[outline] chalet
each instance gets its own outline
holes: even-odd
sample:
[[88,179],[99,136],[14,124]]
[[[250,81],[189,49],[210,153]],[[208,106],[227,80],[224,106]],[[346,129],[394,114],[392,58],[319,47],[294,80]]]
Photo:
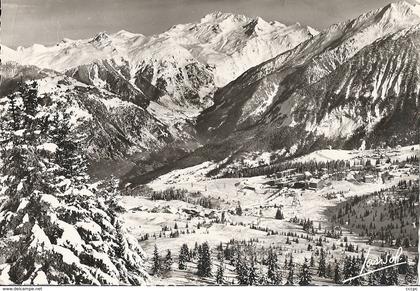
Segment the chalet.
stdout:
[[374,183],[376,179],[375,180],[375,176],[371,175],[365,175],[364,180],[365,183]]
[[383,183],[388,182],[386,181],[391,181],[394,177],[395,176],[389,173],[390,172],[387,172],[383,173],[381,177],[383,181]]
[[275,186],[275,182],[277,181],[273,180],[270,180],[262,184],[270,186]]
[[305,171],[304,174],[306,179],[309,179],[313,177],[312,173],[308,172],[310,171]]
[[357,164],[353,165],[352,170],[354,170],[358,171],[363,170],[364,166],[360,164],[356,165]]
[[348,181],[352,182],[356,181],[355,176],[354,178],[353,172],[352,174],[351,172],[347,174],[346,179]]
[[312,190],[318,189],[321,185],[321,180],[319,179],[312,179],[310,180],[309,180],[308,184],[308,188]]
[[293,179],[295,179],[295,181],[304,181],[305,179],[305,174],[301,173],[295,175],[294,174]]
[[283,180],[279,180],[275,181],[275,185],[276,187],[281,189],[287,187],[292,187],[293,185],[293,181],[289,180],[281,179]]
[[290,176],[296,173],[296,169],[289,169],[279,172],[275,173],[275,177],[280,178]]
[[322,167],[320,172],[323,173],[327,173],[328,172],[328,168],[323,167],[323,169]]
[[293,184],[293,188],[298,189],[304,189],[306,187],[306,183],[301,181],[298,181]]
[[256,190],[256,188],[250,186],[247,186],[243,187],[243,190],[246,190],[255,192]]

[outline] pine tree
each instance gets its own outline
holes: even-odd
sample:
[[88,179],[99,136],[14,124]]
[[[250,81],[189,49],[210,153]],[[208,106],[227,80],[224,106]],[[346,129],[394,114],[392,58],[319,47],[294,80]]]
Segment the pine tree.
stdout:
[[162,264],[160,255],[158,250],[157,245],[154,246],[153,261],[152,270],[152,274],[156,276],[160,276],[162,272]]
[[[411,284],[415,283],[415,272],[413,270],[413,266],[408,265],[407,267],[407,271],[404,278],[405,280],[405,284],[408,285],[413,285]],[[415,265],[414,268],[416,267]]]
[[275,215],[275,219],[281,220],[284,219],[284,216],[281,210],[281,209],[278,208]]
[[294,267],[290,267],[292,268],[289,268],[289,273],[288,273],[286,285],[294,285]]
[[336,264],[334,272],[334,283],[339,284],[341,283],[341,278],[339,265],[337,264]]
[[78,145],[83,136],[75,135],[70,133],[71,128],[70,119],[70,114],[67,113],[55,112],[50,122],[52,127],[51,134],[53,143],[57,145],[57,148],[55,156],[55,162],[61,167],[57,170],[57,174],[71,180],[75,177],[81,178],[85,181],[87,180],[87,176],[82,176],[78,175],[77,171],[86,172],[87,168],[86,157],[79,151],[77,151]]
[[198,270],[197,273],[200,277],[210,277],[212,276],[211,271],[211,259],[209,246],[207,242],[206,242],[201,245],[201,249],[199,246],[199,255],[197,267]]
[[286,285],[294,285],[294,268],[293,257],[291,253],[290,258],[290,260],[288,266],[288,274],[286,282]]
[[265,286],[269,285],[268,279],[267,276],[264,271],[262,264],[261,264],[258,270],[258,285],[261,286]]
[[314,267],[315,265],[314,257],[312,253],[310,260],[310,267]]
[[245,260],[242,256],[238,250],[235,264],[235,268],[239,285],[249,285],[248,276],[248,269]]
[[399,281],[398,278],[398,272],[396,267],[392,267],[387,269],[387,280],[386,285],[398,285]]
[[329,278],[333,277],[332,276],[332,267],[330,263],[328,263],[326,270],[326,276]]
[[[133,239],[127,235],[119,222],[115,210],[110,206],[110,196],[116,194],[103,186],[94,186],[87,183],[86,169],[68,159],[56,160],[55,155],[63,147],[54,143],[54,129],[51,122],[55,113],[64,111],[66,104],[40,105],[36,83],[22,84],[18,92],[7,99],[12,104],[1,117],[0,141],[1,147],[0,158],[3,162],[0,173],[0,186],[4,198],[0,203],[0,217],[9,217],[0,222],[0,242],[7,245],[8,253],[2,254],[6,259],[6,268],[2,270],[9,275],[8,280],[14,284],[92,284],[98,285],[111,284],[140,284],[147,280],[147,274],[143,271],[144,254]],[[72,179],[68,179],[59,173],[61,168],[68,162],[76,170]],[[83,161],[83,154],[78,146],[71,150],[72,155]],[[64,127],[65,119],[57,118],[57,124]],[[65,133],[70,136],[70,129]]]
[[241,206],[239,202],[238,205],[236,209],[236,215],[241,216],[242,216],[243,211]]
[[221,256],[219,260],[219,264],[216,275],[216,283],[219,285],[223,285],[225,283],[224,274],[225,269],[223,256]]
[[350,269],[351,273],[351,277],[355,277],[357,278],[352,279],[349,283],[353,286],[358,286],[362,285],[363,279],[364,281],[363,277],[356,277],[361,273],[360,272],[361,266],[360,259],[355,257],[354,256],[351,260],[351,267]]
[[166,273],[170,272],[172,269],[172,267],[173,261],[171,252],[168,248],[163,264],[163,271]]
[[186,268],[186,262],[189,261],[189,253],[187,244],[183,244],[181,247],[178,259],[178,268],[181,270],[185,270]]
[[[370,286],[374,286],[378,285],[377,278],[377,273],[370,273],[369,275],[368,273],[367,281],[367,285]],[[366,272],[368,271],[366,270],[365,270]]]
[[252,255],[249,263],[250,263],[248,271],[248,285],[252,286],[257,284],[258,280],[257,273],[257,269],[255,265],[255,257],[253,256]]
[[307,286],[311,284],[312,278],[308,265],[308,260],[305,258],[304,262],[301,268],[301,271],[299,275],[299,285],[303,286]]
[[278,264],[278,260],[277,253],[276,255],[271,247],[268,252],[267,265],[268,269],[267,270],[267,283],[270,285],[280,285],[281,283],[281,273]]
[[326,268],[325,253],[323,248],[321,248],[319,263],[318,270],[318,275],[321,277],[325,277],[326,275]]
[[[351,257],[346,256],[344,260],[343,275],[343,280],[344,280],[348,279],[352,277],[352,262]],[[346,284],[348,284],[347,282]]]
[[379,285],[386,286],[388,283],[388,281],[386,269],[381,271],[380,270]]

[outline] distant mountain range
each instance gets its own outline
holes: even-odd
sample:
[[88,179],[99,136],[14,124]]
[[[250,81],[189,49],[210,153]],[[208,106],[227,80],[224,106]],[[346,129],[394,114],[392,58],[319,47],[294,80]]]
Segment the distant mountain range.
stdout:
[[278,22],[267,22],[262,19],[218,12],[207,15],[196,23],[177,25],[160,35],[148,36],[121,31],[114,34],[100,33],[91,39],[81,40],[66,39],[54,46],[48,47],[40,45],[14,50],[1,45],[1,96],[13,92],[19,79],[39,79],[40,91],[52,96],[72,99],[80,117],[74,127],[87,133],[87,151],[100,174],[109,174],[101,165],[112,164],[108,171],[119,169],[118,175],[128,174],[128,181],[135,182],[143,181],[140,177],[148,172],[158,174],[172,168],[196,164],[210,159],[223,160],[229,156],[233,159],[247,152],[260,151],[275,152],[279,158],[285,159],[325,147],[348,148],[359,147],[363,141],[370,147],[401,144],[406,145],[416,142],[419,123],[420,83],[419,77],[420,29],[420,4],[399,2],[332,26],[319,33],[312,28],[298,24],[287,26]]
[[418,45],[418,25],[420,21],[420,6],[404,2],[399,2],[364,14],[355,19],[333,25],[324,31],[294,48],[266,62],[251,69],[216,93],[213,106],[208,109],[199,117],[198,126],[200,132],[210,140],[239,139],[238,144],[244,145],[244,141],[249,136],[256,136],[248,147],[253,149],[255,140],[259,140],[259,146],[268,150],[283,149],[285,153],[296,154],[328,145],[339,147],[346,146],[356,146],[366,139],[372,144],[376,145],[381,142],[406,143],[414,141],[419,104],[418,56],[420,51]]

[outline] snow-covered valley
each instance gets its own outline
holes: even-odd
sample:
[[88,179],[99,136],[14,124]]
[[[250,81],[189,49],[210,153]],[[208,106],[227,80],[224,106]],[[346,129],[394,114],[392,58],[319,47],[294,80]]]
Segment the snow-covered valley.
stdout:
[[[420,114],[420,2],[410,1],[393,3],[329,26],[319,31],[302,24],[287,24],[233,13],[213,12],[194,22],[175,25],[160,33],[145,35],[122,30],[114,33],[101,32],[86,39],[64,39],[53,46],[38,44],[14,49],[1,45],[0,88],[0,285],[298,285],[414,285],[418,283]],[[381,258],[399,251],[397,267],[386,263],[365,267],[366,256]]]

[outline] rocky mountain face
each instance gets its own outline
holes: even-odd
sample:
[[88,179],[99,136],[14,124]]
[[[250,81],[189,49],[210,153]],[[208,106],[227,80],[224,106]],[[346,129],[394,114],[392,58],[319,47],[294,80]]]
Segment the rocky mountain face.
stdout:
[[139,182],[138,176],[153,177],[175,167],[190,166],[210,159],[221,160],[246,152],[261,151],[275,152],[281,158],[287,158],[328,146],[354,148],[364,141],[368,146],[410,144],[416,137],[419,115],[419,41],[420,5],[406,2],[399,2],[364,14],[354,19],[333,25],[320,33],[299,24],[287,26],[277,22],[267,22],[262,19],[218,12],[207,15],[197,23],[177,25],[160,35],[148,36],[121,31],[114,34],[101,33],[92,39],[80,40],[64,40],[55,46],[49,47],[35,45],[29,48],[19,48],[15,51],[2,46],[2,60],[20,63],[3,62],[1,69],[1,92],[3,96],[11,92],[19,79],[39,79],[42,91],[52,96],[66,96],[74,101],[83,118],[76,126],[88,136],[86,147],[97,172],[107,169],[120,169],[130,182]]
[[[75,116],[72,120],[73,129],[85,136],[83,148],[93,164],[95,174],[103,175],[116,174],[122,174],[133,166],[133,160],[147,160],[152,153],[160,158],[154,158],[155,164],[165,159],[164,152],[177,153],[187,152],[199,146],[193,135],[192,124],[182,120],[182,116],[170,127],[163,123],[155,117],[156,113],[132,102],[124,101],[122,96],[94,86],[85,84],[65,75],[53,71],[40,69],[33,66],[22,66],[15,63],[9,62],[0,66],[0,75],[2,87],[1,97],[13,93],[17,88],[19,83],[31,80],[36,80],[38,85],[38,94],[43,97],[44,102],[67,105],[62,110],[70,112]],[[108,165],[119,165],[115,168],[103,169],[104,162]],[[159,108],[155,103],[152,108]]]
[[[420,12],[419,5],[399,2],[362,15],[358,18],[334,25],[293,49],[251,69],[216,93],[214,99],[214,105],[203,112],[199,118],[197,127],[205,142],[234,143],[240,145],[246,150],[262,149],[267,150],[280,150],[286,155],[295,155],[329,145],[340,147],[347,146],[357,146],[364,138],[371,144],[413,142],[415,135],[415,124],[419,117],[418,67],[417,26],[420,22]],[[247,142],[251,135],[253,141]]]
[[[20,80],[39,79],[41,86],[47,85],[48,94],[65,94],[72,98],[89,118],[80,126],[89,137],[89,143],[86,147],[97,169],[101,170],[104,161],[127,160],[129,165],[124,162],[123,168],[132,166],[134,161],[141,164],[142,171],[153,169],[182,156],[200,146],[194,127],[195,119],[200,112],[212,104],[212,95],[218,86],[225,85],[251,67],[291,48],[316,34],[315,30],[298,24],[289,26],[276,22],[269,23],[260,18],[249,18],[245,16],[218,12],[206,16],[197,23],[177,25],[160,35],[148,36],[121,31],[113,34],[101,33],[90,39],[78,40],[65,39],[54,46],[34,45],[28,48],[19,47],[16,51],[3,46],[1,51],[2,59],[2,95],[12,92]],[[57,82],[66,87],[65,91],[57,89]]]

